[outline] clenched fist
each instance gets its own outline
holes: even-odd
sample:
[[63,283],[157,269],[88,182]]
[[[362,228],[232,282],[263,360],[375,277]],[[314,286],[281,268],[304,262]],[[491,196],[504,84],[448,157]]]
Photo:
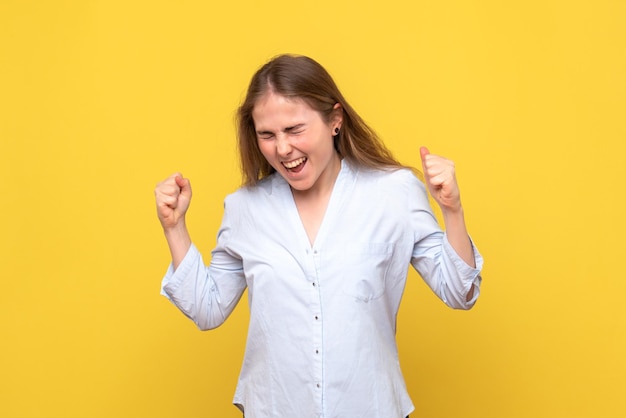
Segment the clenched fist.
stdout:
[[190,181],[186,179],[179,173],[176,173],[156,185],[155,193],[158,217],[165,231],[173,229],[179,226],[184,226],[184,218],[189,206],[192,195]]
[[460,193],[455,174],[455,167],[452,161],[436,155],[430,154],[429,150],[425,147],[421,147],[420,152],[425,182],[431,195],[441,208],[443,212],[457,212],[462,209],[460,197]]

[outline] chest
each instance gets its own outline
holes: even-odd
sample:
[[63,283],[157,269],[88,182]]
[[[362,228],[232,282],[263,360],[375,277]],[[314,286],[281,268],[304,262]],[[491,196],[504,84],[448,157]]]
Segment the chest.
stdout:
[[330,198],[330,194],[314,199],[306,199],[294,197],[294,201],[296,208],[298,217],[301,223],[307,237],[310,245],[314,246],[319,231],[326,214]]
[[[317,205],[282,204],[269,206],[271,210],[266,211],[257,205],[255,217],[252,213],[246,219],[254,218],[249,228],[239,228],[231,244],[243,261],[246,277],[263,281],[268,279],[276,285],[300,282],[296,278],[306,277],[310,281],[317,277],[328,276],[344,278],[368,276],[374,274],[380,277],[397,256],[405,266],[412,247],[411,232],[393,201],[386,199],[360,199],[353,195],[340,195],[341,199]],[[268,216],[259,216],[259,212],[266,212]],[[303,283],[304,289],[310,287]]]

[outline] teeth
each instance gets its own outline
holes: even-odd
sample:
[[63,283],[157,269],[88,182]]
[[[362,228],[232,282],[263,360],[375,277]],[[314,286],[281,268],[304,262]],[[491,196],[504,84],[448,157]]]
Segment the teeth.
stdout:
[[301,158],[288,162],[284,162],[283,164],[286,168],[290,169],[294,168],[299,165],[303,163],[306,159],[305,157],[301,157]]

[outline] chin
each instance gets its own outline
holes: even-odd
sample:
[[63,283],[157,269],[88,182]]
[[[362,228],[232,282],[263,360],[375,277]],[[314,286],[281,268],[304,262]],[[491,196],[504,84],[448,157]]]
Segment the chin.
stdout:
[[299,182],[288,181],[289,184],[292,189],[299,192],[303,192],[308,190],[312,187],[311,185],[307,183]]

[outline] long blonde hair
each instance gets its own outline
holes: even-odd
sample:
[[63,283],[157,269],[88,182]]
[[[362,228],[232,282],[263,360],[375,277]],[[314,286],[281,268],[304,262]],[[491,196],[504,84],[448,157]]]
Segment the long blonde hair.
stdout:
[[275,171],[260,152],[252,113],[257,102],[266,92],[271,91],[288,98],[296,98],[304,100],[309,106],[320,113],[328,123],[335,104],[339,103],[343,111],[343,120],[341,130],[334,138],[335,147],[341,157],[358,166],[378,169],[403,167],[393,156],[376,134],[346,101],[330,75],[319,63],[305,56],[285,54],[275,57],[260,68],[252,78],[245,98],[237,112],[237,134],[244,185],[254,186],[257,182]]

